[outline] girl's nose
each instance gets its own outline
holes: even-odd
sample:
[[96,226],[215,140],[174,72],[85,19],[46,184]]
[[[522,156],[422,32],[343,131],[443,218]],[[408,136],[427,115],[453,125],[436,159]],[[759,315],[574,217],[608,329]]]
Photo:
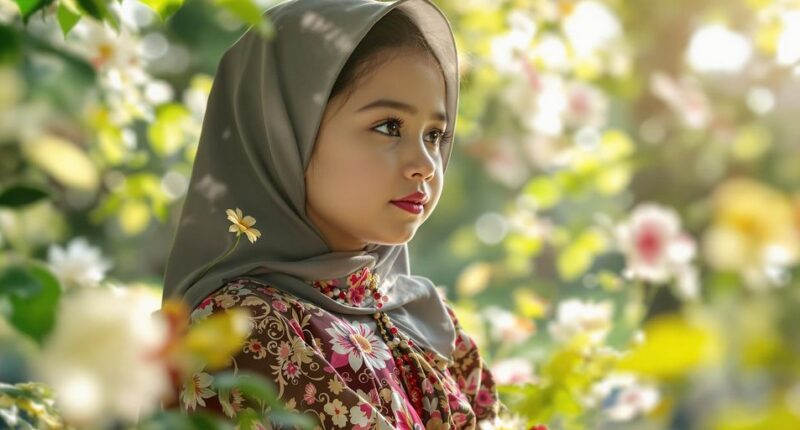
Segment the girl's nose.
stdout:
[[415,142],[411,142],[408,146],[410,149],[406,152],[410,153],[408,162],[406,164],[406,174],[409,178],[414,179],[416,175],[420,175],[427,180],[432,177],[435,172],[436,166],[436,157],[438,154],[438,148],[431,149],[432,147],[429,143],[424,140],[424,136],[420,136]]

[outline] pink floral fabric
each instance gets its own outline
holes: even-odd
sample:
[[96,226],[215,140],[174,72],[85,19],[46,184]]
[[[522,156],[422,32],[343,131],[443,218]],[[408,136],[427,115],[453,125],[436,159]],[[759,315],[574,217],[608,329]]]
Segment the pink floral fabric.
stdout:
[[[317,429],[383,429],[390,430],[477,429],[481,420],[492,420],[501,408],[491,373],[486,366],[473,339],[463,330],[451,307],[447,308],[457,330],[456,346],[450,366],[436,366],[434,352],[414,346],[431,365],[425,367],[436,373],[429,379],[441,381],[448,405],[439,404],[444,397],[434,395],[433,384],[426,379],[416,387],[406,387],[390,348],[377,331],[370,315],[344,318],[255,280],[237,278],[207,297],[191,314],[192,323],[236,307],[245,307],[251,312],[251,334],[239,352],[233,357],[231,366],[237,373],[243,369],[260,373],[275,383],[279,397],[288,408],[312,417],[317,423]],[[220,392],[214,386],[214,372],[199,369],[179,388],[179,407],[188,413],[204,410],[233,418],[244,409],[250,408],[263,413],[269,412],[269,406],[251,404],[238,392]],[[363,302],[365,294],[359,290],[352,299]],[[266,422],[264,428],[279,428]],[[442,408],[448,408],[449,414],[442,414]]]

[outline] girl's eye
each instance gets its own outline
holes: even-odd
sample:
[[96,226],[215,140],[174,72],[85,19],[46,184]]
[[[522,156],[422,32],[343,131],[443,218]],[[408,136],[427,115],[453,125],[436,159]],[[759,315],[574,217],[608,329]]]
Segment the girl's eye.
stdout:
[[388,125],[395,125],[395,127],[388,127],[388,130],[396,129],[397,133],[398,134],[380,132],[383,134],[388,134],[392,136],[399,136],[399,130],[403,124],[403,120],[396,118],[391,118],[386,121],[382,123],[374,128],[375,129]]
[[[380,132],[383,134],[387,134],[391,136],[399,137],[399,131],[402,127],[404,122],[399,118],[390,118],[372,129],[376,130],[382,127],[387,126],[388,133],[384,132]],[[449,143],[451,137],[452,137],[450,133],[437,129],[428,134],[436,136],[431,143],[435,143],[442,145]]]

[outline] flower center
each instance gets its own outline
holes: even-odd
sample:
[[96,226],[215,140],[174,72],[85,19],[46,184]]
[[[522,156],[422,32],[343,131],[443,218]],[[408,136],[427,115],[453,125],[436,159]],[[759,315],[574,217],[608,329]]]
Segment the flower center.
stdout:
[[350,334],[350,338],[351,342],[355,345],[362,351],[369,354],[372,350],[372,346],[370,342],[364,337],[360,335],[356,334]]

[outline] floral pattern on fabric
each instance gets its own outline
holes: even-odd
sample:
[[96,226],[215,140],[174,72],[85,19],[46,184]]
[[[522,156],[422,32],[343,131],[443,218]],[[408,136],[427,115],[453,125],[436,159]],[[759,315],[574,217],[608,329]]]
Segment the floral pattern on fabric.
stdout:
[[372,279],[373,275],[368,267],[366,266],[344,277],[339,279],[308,281],[308,284],[319,290],[327,296],[338,302],[356,307],[372,306],[381,308],[388,299],[379,288],[377,283],[373,284]]
[[[457,330],[456,346],[451,367],[439,368],[434,362],[435,353],[414,344],[421,367],[427,369],[428,377],[410,387],[399,364],[405,365],[411,357],[401,356],[384,340],[371,316],[354,317],[349,320],[255,280],[238,278],[228,283],[201,302],[191,313],[191,323],[236,307],[246,307],[251,313],[251,333],[239,352],[232,357],[231,366],[236,374],[243,369],[260,373],[274,383],[279,397],[289,409],[311,416],[318,424],[316,429],[383,429],[388,430],[477,429],[480,421],[493,419],[501,407],[491,374],[484,364],[474,341],[461,328],[451,308],[447,308]],[[179,408],[188,413],[202,410],[233,418],[248,407],[260,413],[269,413],[269,405],[254,405],[238,391],[220,392],[214,386],[214,373],[200,368],[178,388]],[[365,272],[359,271],[352,275],[355,286]],[[439,387],[447,396],[437,396],[434,387]],[[264,428],[279,428],[266,423]]]

